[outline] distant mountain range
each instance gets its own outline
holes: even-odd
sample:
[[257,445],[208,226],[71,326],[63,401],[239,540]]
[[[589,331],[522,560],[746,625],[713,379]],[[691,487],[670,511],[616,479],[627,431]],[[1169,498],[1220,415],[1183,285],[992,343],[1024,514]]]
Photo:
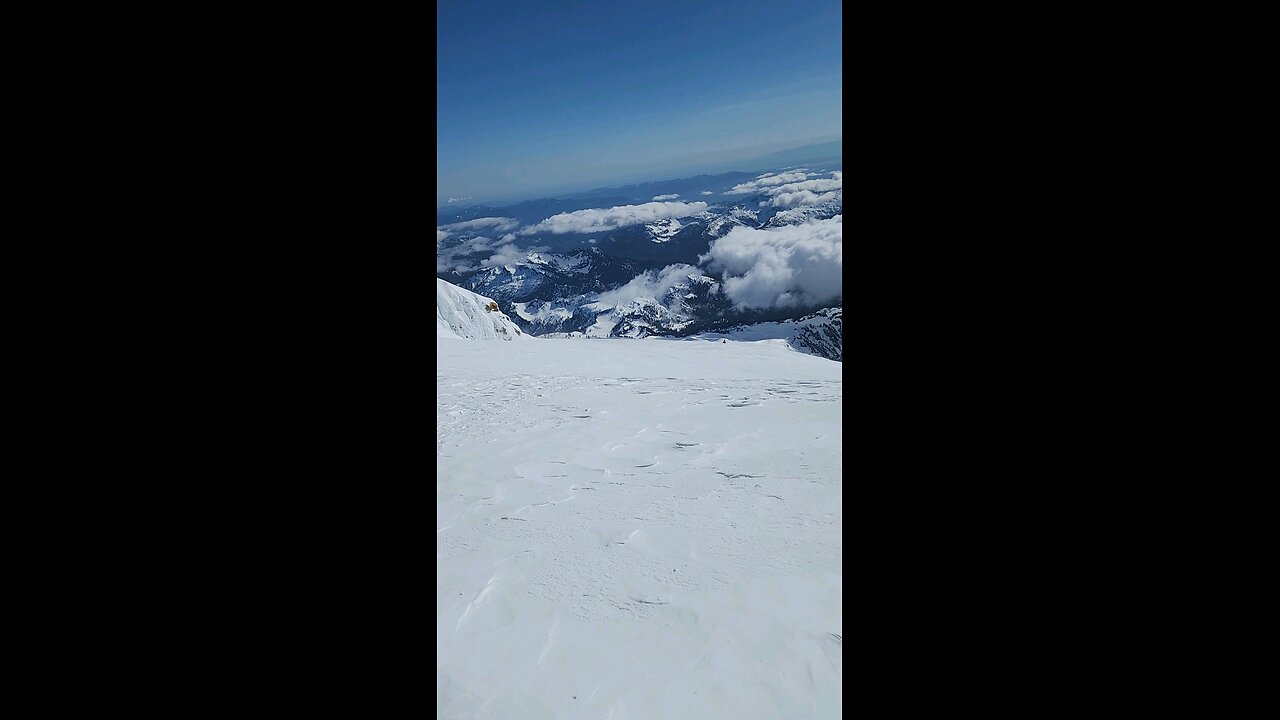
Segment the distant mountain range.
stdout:
[[[518,217],[517,213],[556,207],[542,203],[563,203],[557,213],[602,205],[581,205],[575,201],[587,199],[618,204],[643,200],[647,201],[656,196],[679,193],[682,199],[698,199],[697,194],[705,190],[714,190],[716,186],[730,186],[753,178],[760,173],[773,169],[806,165],[832,170],[842,170],[842,140],[807,145],[761,155],[744,160],[713,163],[712,167],[690,168],[684,171],[697,174],[690,177],[595,188],[587,191],[558,193],[559,200],[536,199],[519,202],[487,202],[463,207],[461,202],[437,207],[437,215],[440,220],[455,213],[483,208],[487,211],[502,209],[508,217]],[[484,217],[484,214],[471,214],[470,217]]]
[[[562,337],[675,337],[704,336],[740,339],[783,339],[796,350],[842,361],[842,308],[807,305],[746,310],[734,304],[723,290],[722,278],[702,266],[712,243],[737,229],[770,230],[827,220],[843,214],[839,191],[834,198],[787,208],[773,207],[770,186],[753,184],[774,174],[798,170],[779,167],[770,173],[728,173],[602,189],[568,198],[533,200],[503,207],[481,206],[450,210],[437,218],[447,236],[437,241],[438,277],[488,302],[492,298],[504,320],[528,335]],[[599,232],[532,232],[532,227],[558,213],[660,202],[653,197],[676,194],[675,203],[706,202],[706,208],[689,215],[631,224]],[[840,174],[831,175],[832,165],[820,165],[799,172],[826,183],[838,183]],[[450,225],[483,218],[504,219],[464,226],[471,229],[450,229]],[[727,192],[748,184],[753,190]]]

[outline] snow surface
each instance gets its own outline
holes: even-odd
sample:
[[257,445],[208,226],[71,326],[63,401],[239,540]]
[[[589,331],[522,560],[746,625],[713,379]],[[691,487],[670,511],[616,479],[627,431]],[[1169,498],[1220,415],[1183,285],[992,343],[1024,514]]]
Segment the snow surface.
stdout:
[[602,720],[788,718],[838,718],[842,706],[841,364],[791,351],[781,339],[746,342],[648,340],[551,340],[499,344],[441,339],[437,348],[437,718],[589,718]]
[[437,338],[492,340],[496,339],[509,340],[529,338],[504,314],[489,307],[498,305],[490,298],[482,296],[437,278]]

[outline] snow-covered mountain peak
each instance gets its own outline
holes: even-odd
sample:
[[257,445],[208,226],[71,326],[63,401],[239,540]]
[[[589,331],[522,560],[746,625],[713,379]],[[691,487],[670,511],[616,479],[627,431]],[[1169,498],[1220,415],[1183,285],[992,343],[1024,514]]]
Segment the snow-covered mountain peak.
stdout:
[[714,238],[722,237],[735,227],[747,227],[754,228],[759,225],[757,213],[738,204],[725,210],[701,213],[696,218],[706,223],[704,233],[707,237]]
[[538,265],[547,267],[555,271],[570,273],[588,273],[591,269],[591,259],[582,253],[571,255],[562,255],[539,252],[532,252],[527,255],[526,263],[530,265]]
[[767,228],[774,228],[789,225],[796,225],[808,222],[832,218],[842,213],[842,199],[835,199],[815,204],[809,204],[780,211],[768,220],[762,227]]
[[495,301],[459,287],[437,277],[437,337],[490,340],[507,340],[529,338],[501,311]]
[[645,228],[651,241],[655,243],[662,243],[666,242],[676,235],[682,228],[683,226],[679,220],[675,218],[666,218],[653,223],[645,224]]

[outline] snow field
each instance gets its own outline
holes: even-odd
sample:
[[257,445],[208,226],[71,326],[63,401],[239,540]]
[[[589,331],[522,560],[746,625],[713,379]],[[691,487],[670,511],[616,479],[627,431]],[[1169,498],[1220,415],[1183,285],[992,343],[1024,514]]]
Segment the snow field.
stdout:
[[437,355],[437,715],[451,718],[836,718],[841,711],[842,619],[841,364],[791,351],[779,341],[730,342],[539,339],[521,344],[439,339]]

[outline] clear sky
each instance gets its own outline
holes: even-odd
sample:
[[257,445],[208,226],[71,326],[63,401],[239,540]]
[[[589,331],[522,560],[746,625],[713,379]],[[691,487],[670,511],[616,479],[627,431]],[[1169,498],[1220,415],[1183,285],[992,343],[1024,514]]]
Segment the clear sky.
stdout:
[[702,0],[632,2],[628,0],[442,0],[437,5],[437,164],[438,207],[450,197],[487,200],[535,198],[619,182],[663,179],[671,174],[808,143],[841,139],[841,3],[837,0],[707,2]]

